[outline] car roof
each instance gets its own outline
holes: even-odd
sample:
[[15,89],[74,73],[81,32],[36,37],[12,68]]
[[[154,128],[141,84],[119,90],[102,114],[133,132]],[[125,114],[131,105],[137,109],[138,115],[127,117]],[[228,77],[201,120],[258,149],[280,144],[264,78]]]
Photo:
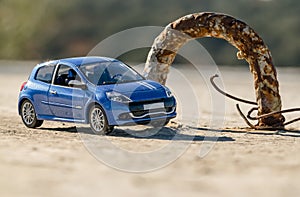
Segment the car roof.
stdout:
[[79,66],[83,64],[83,63],[85,64],[89,64],[97,62],[101,62],[114,61],[118,61],[118,60],[111,58],[107,57],[93,56],[88,56],[84,57],[77,57],[61,59],[59,61],[60,63],[67,62],[65,63],[70,63],[76,66]]

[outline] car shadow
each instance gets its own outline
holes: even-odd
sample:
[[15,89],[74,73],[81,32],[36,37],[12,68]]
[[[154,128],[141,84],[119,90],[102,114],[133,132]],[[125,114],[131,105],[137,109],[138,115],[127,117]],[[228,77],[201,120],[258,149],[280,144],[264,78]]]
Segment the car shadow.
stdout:
[[[211,136],[197,135],[197,133],[195,132],[189,132],[188,134],[180,132],[183,130],[179,129],[176,129],[168,127],[163,127],[159,129],[147,129],[137,131],[135,130],[119,128],[114,129],[114,131],[110,133],[106,135],[112,137],[129,138],[142,139],[148,139],[150,140],[155,139],[160,140],[164,140],[189,141],[199,141],[224,142],[235,141],[233,138],[224,136],[219,136],[215,135]],[[79,133],[98,136],[100,135],[94,133],[87,127],[77,127],[73,126],[71,127],[56,127],[50,128],[42,127],[38,129],[44,130],[57,131],[62,132],[75,133]]]
[[47,130],[54,131],[65,132],[72,133],[76,133],[78,132],[76,128],[76,126],[72,126],[70,127],[57,127],[59,128],[55,127],[51,128],[47,127],[43,127],[37,128],[40,130]]
[[[163,127],[154,131],[148,129],[136,131],[129,129],[116,128],[113,132],[109,133],[108,136],[115,137],[143,139],[171,140],[182,141],[200,141],[223,142],[231,142],[236,140],[232,137],[222,136],[218,134],[225,133],[244,134],[257,135],[262,135],[266,136],[277,135],[288,137],[300,137],[300,130],[294,129],[296,130],[265,131],[267,130],[261,131],[252,130],[248,128],[233,128],[217,129],[213,129],[205,127],[200,127],[186,126],[187,131],[189,129],[193,130],[193,132],[183,133],[181,128],[177,129],[168,127]],[[38,129],[73,133],[78,133],[76,132],[92,135],[99,135],[94,133],[88,128],[82,127],[77,128],[74,126],[71,127],[47,128],[40,128]],[[201,131],[214,132],[214,134],[209,136],[201,135],[197,135],[197,131]]]
[[199,135],[198,136],[196,132],[190,132],[189,134],[181,132],[181,129],[175,129],[167,127],[163,127],[159,129],[158,129],[153,133],[145,131],[141,131],[133,132],[131,130],[115,129],[111,134],[110,132],[109,136],[118,137],[134,138],[139,139],[149,139],[166,140],[187,141],[203,141],[220,142],[224,142],[235,141],[233,138],[224,136],[216,136],[218,135],[213,136],[209,136]]

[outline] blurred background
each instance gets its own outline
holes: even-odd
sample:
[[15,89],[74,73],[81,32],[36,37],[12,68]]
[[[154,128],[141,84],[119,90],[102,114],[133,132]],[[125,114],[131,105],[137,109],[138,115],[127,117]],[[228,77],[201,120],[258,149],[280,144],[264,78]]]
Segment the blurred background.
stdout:
[[[84,56],[101,41],[111,35],[120,31],[139,26],[164,26],[178,18],[187,14],[198,12],[209,11],[226,13],[244,21],[252,27],[264,40],[271,50],[275,64],[279,66],[299,66],[300,58],[299,54],[300,48],[300,41],[298,37],[300,30],[300,1],[294,0],[228,0],[224,1],[216,0],[149,0],[66,0],[62,1],[52,0],[0,0],[0,59],[17,60],[39,60],[54,59],[72,56]],[[210,38],[198,39],[210,53],[218,65],[239,65],[246,63],[236,59],[236,49],[226,42],[222,40]],[[141,49],[128,56],[133,61],[145,61],[149,49]]]

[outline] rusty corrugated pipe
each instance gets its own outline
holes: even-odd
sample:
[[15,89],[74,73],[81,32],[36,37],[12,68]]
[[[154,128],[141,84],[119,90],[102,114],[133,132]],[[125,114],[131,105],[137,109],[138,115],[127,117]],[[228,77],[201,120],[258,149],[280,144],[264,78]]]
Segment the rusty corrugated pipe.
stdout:
[[[281,99],[280,97],[276,70],[273,64],[271,54],[268,48],[263,41],[255,31],[245,23],[230,16],[224,14],[203,12],[205,13],[201,13],[191,14],[183,17],[167,25],[163,32],[156,38],[148,55],[144,71],[145,77],[159,82],[165,85],[169,68],[172,63],[180,47],[190,40],[203,37],[212,37],[225,39],[239,50],[237,54],[239,59],[244,59],[249,63],[250,69],[253,75],[254,79],[256,95],[256,99],[258,106],[258,115],[268,114],[268,113],[281,110]],[[285,119],[282,114],[275,114],[272,116],[259,119],[258,127],[282,127]]]

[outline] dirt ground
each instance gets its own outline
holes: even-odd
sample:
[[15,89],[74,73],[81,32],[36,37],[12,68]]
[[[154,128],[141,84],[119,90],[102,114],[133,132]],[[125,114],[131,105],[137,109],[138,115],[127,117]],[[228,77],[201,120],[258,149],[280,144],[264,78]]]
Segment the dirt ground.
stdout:
[[[129,173],[135,167],[147,166],[152,160],[132,160],[123,156],[117,151],[111,149],[104,143],[99,143],[99,149],[116,156],[111,160],[117,159],[115,165],[101,161],[97,155],[92,153],[82,135],[78,134],[74,128],[75,124],[56,122],[45,122],[40,129],[29,129],[25,127],[17,113],[17,102],[19,90],[22,82],[26,80],[34,62],[16,62],[0,61],[0,86],[1,90],[0,103],[0,196],[16,197],[37,196],[144,196],[294,196],[300,196],[300,158],[299,154],[300,146],[300,124],[296,123],[289,127],[293,132],[259,131],[252,131],[246,128],[245,124],[236,111],[234,102],[227,100],[216,100],[218,109],[216,113],[212,111],[213,96],[204,80],[198,80],[199,76],[189,68],[182,68],[174,71],[174,75],[181,73],[190,80],[189,84],[195,88],[194,92],[196,96],[190,95],[177,78],[171,76],[169,82],[170,87],[178,97],[179,105],[177,122],[181,122],[184,127],[176,129],[169,125],[153,135],[146,137],[138,137],[130,135],[127,131],[136,129],[118,127],[110,136],[89,136],[95,139],[108,141],[128,152],[147,154],[166,147],[174,141],[174,135],[178,132],[184,137],[177,141],[175,146],[160,155],[162,164],[153,168],[145,169],[149,172]],[[220,70],[226,90],[236,95],[253,100],[255,100],[252,76],[247,68],[221,67]],[[279,68],[278,71],[283,107],[287,108],[300,106],[300,100],[298,91],[300,79],[300,68]],[[174,153],[180,152],[181,145],[188,146],[175,159],[163,160]],[[129,169],[114,169],[125,162]],[[288,119],[299,116],[299,112],[285,116]],[[210,147],[200,158],[203,147]],[[241,105],[245,113],[251,106]],[[214,125],[214,120],[223,122],[221,124]],[[224,108],[225,116],[218,112]],[[212,113],[216,114],[215,119],[211,120]],[[198,108],[193,101],[198,101]],[[142,134],[145,130],[141,129]]]

